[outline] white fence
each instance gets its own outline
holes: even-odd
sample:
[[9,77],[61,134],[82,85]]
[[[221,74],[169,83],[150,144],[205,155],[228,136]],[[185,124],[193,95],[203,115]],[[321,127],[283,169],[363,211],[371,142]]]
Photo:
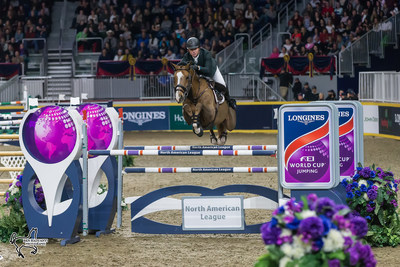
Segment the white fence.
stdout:
[[359,72],[359,97],[361,101],[387,102],[400,103],[400,72]]

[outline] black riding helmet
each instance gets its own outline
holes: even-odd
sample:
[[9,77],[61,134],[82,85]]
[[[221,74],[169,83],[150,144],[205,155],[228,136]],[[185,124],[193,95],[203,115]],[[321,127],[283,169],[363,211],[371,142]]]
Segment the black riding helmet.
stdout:
[[199,47],[200,47],[200,43],[198,39],[196,37],[192,37],[188,39],[187,42],[187,49],[195,49]]

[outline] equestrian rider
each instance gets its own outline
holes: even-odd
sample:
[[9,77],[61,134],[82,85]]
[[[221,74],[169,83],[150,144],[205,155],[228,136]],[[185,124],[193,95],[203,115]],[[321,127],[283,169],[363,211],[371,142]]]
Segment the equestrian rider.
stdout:
[[191,68],[195,70],[198,73],[211,79],[215,81],[215,89],[224,94],[226,100],[230,107],[236,110],[236,101],[230,98],[228,89],[214,58],[212,56],[211,52],[203,48],[200,48],[200,42],[196,37],[192,37],[187,40],[187,46],[188,52],[185,53],[182,59],[177,65],[182,65],[191,64]]

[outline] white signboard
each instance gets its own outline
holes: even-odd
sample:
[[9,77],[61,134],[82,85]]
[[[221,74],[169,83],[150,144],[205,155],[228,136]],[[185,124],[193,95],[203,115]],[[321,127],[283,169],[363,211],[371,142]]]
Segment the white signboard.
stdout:
[[364,133],[378,134],[379,132],[379,119],[378,106],[370,105],[364,105],[363,107],[364,121]]
[[182,218],[183,222],[182,224],[183,230],[244,230],[244,224],[243,196],[202,196],[200,197],[182,197]]

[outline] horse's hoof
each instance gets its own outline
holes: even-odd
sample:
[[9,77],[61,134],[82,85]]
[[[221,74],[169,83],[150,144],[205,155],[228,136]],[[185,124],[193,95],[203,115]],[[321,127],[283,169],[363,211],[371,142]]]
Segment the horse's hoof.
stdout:
[[204,129],[200,128],[199,127],[200,131],[197,135],[198,137],[202,137],[203,135],[203,130]]
[[195,133],[198,137],[202,137],[203,135],[203,129],[201,128],[196,128],[200,131],[196,132],[195,128],[192,128],[194,134]]
[[226,142],[226,137],[222,137],[218,139],[218,143],[216,144],[220,145],[220,146],[225,144]]
[[210,136],[210,140],[211,144],[216,145],[218,141],[217,140],[215,136]]
[[218,139],[218,145],[224,145],[226,143],[227,139],[227,134],[221,134]]

